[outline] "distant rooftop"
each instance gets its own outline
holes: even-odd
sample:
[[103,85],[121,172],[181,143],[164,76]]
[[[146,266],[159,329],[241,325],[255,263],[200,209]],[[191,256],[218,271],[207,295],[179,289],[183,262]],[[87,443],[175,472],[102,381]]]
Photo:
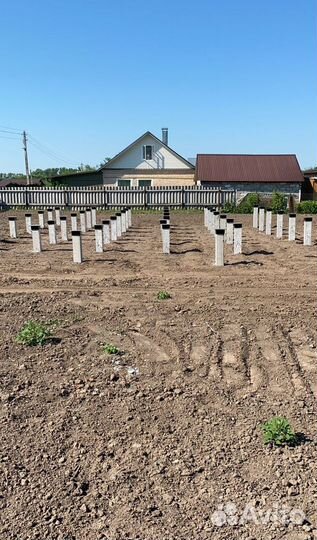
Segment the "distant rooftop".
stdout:
[[[18,177],[18,178],[11,177],[9,178],[4,178],[0,179],[0,188],[3,187],[22,187],[27,186],[27,182],[26,178],[22,178]],[[40,179],[36,178],[30,180],[30,186],[43,186],[43,181]]]

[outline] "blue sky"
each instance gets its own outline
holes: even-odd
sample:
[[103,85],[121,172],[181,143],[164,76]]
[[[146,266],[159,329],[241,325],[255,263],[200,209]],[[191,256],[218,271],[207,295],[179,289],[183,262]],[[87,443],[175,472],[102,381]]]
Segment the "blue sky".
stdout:
[[198,0],[194,1],[162,0],[158,3],[141,0],[22,0],[2,3],[0,26],[1,57],[0,116],[0,171],[23,171],[24,163],[20,138],[2,131],[8,127],[29,132],[34,139],[29,146],[31,168],[55,166],[75,166],[81,163],[97,164],[105,157],[114,155],[148,129],[160,137],[161,127],[169,127],[169,145],[186,158],[201,153],[296,153],[303,168],[317,163],[317,61],[317,0]]

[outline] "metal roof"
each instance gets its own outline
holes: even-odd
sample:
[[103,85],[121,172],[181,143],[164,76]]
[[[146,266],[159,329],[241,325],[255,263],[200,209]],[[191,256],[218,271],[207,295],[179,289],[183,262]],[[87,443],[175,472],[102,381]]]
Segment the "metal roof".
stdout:
[[276,182],[299,183],[303,182],[303,176],[297,160],[296,155],[244,155],[238,154],[234,155],[206,154],[198,154],[196,165],[196,180],[203,182],[248,182],[272,183]]

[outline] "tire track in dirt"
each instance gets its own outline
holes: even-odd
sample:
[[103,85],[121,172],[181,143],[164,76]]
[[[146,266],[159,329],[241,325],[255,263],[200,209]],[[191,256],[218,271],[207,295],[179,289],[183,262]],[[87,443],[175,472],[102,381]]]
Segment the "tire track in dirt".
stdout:
[[[217,359],[218,341],[214,336],[213,340],[209,338],[199,339],[196,335],[191,342],[190,358],[190,362],[195,368],[199,377],[204,378],[211,378],[214,380],[221,380],[221,370]],[[205,344],[201,342],[205,340]]]
[[221,367],[222,377],[224,382],[233,389],[243,388],[249,385],[250,381],[249,377],[248,358],[248,347],[246,344],[246,334],[245,330],[241,331],[241,327],[236,324],[226,324],[223,329],[219,332],[219,347],[217,352],[219,364]]
[[150,377],[166,375],[172,376],[178,373],[179,369],[179,363],[180,353],[174,341],[163,331],[155,331],[155,337],[146,335],[136,331],[130,330],[127,334],[133,343],[138,355],[140,371]]
[[296,370],[296,381],[300,381],[313,396],[316,400],[317,396],[317,359],[316,350],[311,348],[307,342],[307,336],[299,329],[294,329],[289,333],[285,330],[282,331],[288,350],[289,359]]
[[286,364],[279,348],[278,343],[274,334],[274,329],[259,325],[253,330],[258,350],[258,357],[260,361],[263,372],[265,372],[267,380],[266,384],[274,394],[282,395],[290,391],[290,389],[295,391],[299,388],[295,387],[291,374]]

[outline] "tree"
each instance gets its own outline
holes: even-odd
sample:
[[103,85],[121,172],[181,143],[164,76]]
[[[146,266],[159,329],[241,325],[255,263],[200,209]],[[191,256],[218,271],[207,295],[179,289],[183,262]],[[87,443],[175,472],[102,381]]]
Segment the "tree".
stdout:
[[109,161],[110,161],[111,158],[109,157],[105,157],[103,161],[98,165],[97,164],[97,168],[101,168],[102,167]]

